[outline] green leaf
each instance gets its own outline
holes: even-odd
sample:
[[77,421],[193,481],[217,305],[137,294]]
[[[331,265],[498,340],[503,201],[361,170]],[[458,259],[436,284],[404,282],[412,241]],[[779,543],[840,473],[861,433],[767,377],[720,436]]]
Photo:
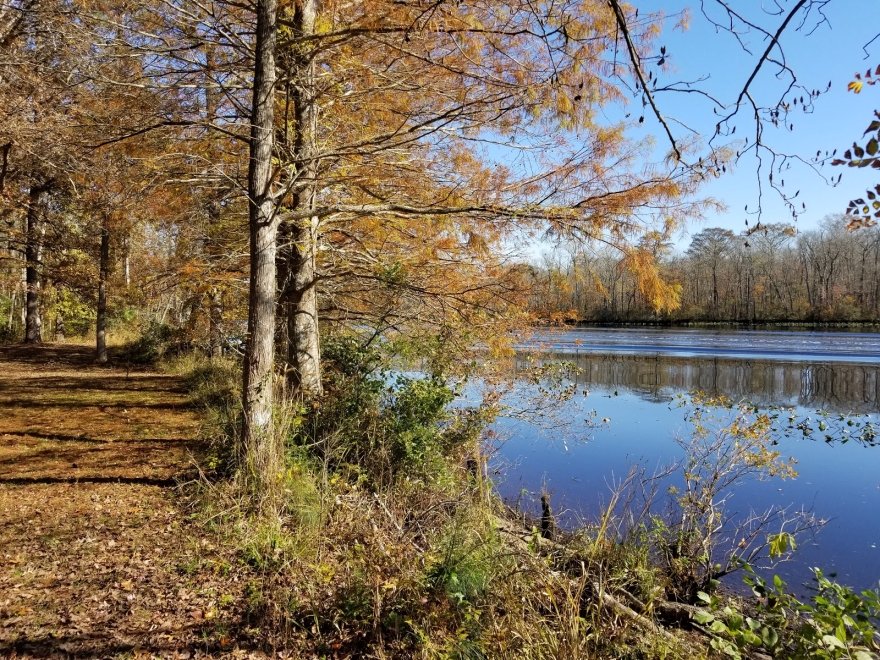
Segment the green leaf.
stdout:
[[717,634],[724,634],[729,632],[728,628],[721,620],[716,620],[709,626],[709,630]]
[[873,156],[877,154],[878,150],[880,150],[880,144],[876,138],[872,138],[866,146],[866,150],[869,155]]
[[[796,549],[796,543],[794,537],[790,533],[782,532],[768,537],[769,551],[771,558],[779,557],[783,555],[788,551],[792,551]],[[778,589],[782,587],[780,578],[780,584],[776,584],[776,580],[778,576],[774,576],[774,583]]]
[[777,631],[773,628],[764,628],[762,631],[762,635],[763,643],[766,648],[771,649],[777,645],[779,641],[779,636]]
[[761,638],[753,632],[749,630],[745,630],[742,634],[742,639],[748,644],[752,646],[760,646],[762,642]]
[[698,611],[693,614],[693,620],[697,622],[698,624],[703,625],[707,624],[715,620],[715,616],[708,612],[702,611]]
[[822,636],[822,641],[826,646],[830,648],[834,648],[845,649],[845,645],[835,636],[826,634]]

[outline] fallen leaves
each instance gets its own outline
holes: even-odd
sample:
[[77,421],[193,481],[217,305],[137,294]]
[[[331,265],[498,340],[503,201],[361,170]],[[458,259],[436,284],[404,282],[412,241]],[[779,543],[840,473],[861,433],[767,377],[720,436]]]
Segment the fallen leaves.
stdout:
[[[193,413],[182,408],[178,381],[153,375],[131,375],[132,392],[109,371],[82,366],[63,370],[56,365],[48,375],[32,364],[6,361],[0,371],[0,459],[7,465],[0,480],[0,657],[116,656],[177,658],[215,656],[214,648],[231,657],[264,657],[247,652],[239,655],[228,629],[243,587],[226,571],[214,569],[231,561],[211,535],[191,522],[178,506],[174,489],[136,482],[137,477],[168,477],[188,466],[186,437],[175,441],[182,429],[195,430]],[[82,441],[85,420],[91,415],[100,431],[123,439],[134,412],[156,441],[110,442]],[[101,398],[108,393],[97,386],[106,376],[112,386],[123,390],[107,395],[126,402],[120,428],[110,429],[111,417],[118,411]],[[35,405],[38,428],[23,402],[36,391],[47,405]],[[136,409],[138,387],[149,405]],[[26,484],[9,479],[24,474],[30,479]],[[71,471],[92,481],[69,479]],[[114,483],[119,476],[133,478],[129,483]],[[179,565],[193,567],[182,575]],[[89,386],[76,388],[78,378]],[[149,378],[145,386],[136,379]]]

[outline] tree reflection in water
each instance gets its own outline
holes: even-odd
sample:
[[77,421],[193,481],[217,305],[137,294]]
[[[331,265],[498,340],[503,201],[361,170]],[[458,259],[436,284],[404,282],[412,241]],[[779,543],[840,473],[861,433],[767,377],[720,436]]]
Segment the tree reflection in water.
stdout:
[[715,357],[684,357],[660,355],[614,355],[575,351],[533,354],[531,360],[522,354],[515,359],[518,372],[549,362],[571,362],[577,367],[576,382],[579,388],[630,391],[649,401],[659,402],[672,400],[677,394],[700,391],[712,396],[722,396],[735,401],[745,400],[760,406],[777,406],[822,409],[834,414],[875,413],[880,409],[880,364],[823,363],[746,360]]

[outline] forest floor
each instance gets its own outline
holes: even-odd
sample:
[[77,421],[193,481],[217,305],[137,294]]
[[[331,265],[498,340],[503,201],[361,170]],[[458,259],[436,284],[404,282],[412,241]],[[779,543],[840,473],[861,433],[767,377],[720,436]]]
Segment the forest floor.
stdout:
[[0,657],[151,657],[174,658],[209,657],[265,657],[240,645],[240,626],[231,607],[242,599],[247,587],[234,569],[235,560],[212,533],[190,516],[178,484],[193,479],[199,420],[180,378],[154,372],[129,370],[123,366],[96,367],[90,347],[58,344],[36,347],[0,346]]

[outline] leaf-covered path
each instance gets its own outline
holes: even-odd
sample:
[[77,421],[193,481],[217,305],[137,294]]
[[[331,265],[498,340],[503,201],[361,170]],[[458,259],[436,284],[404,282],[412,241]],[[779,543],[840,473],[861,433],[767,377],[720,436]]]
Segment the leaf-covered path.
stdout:
[[191,457],[199,422],[180,380],[168,375],[93,366],[89,347],[56,345],[38,347],[0,347],[0,657],[144,657],[251,656],[247,651],[233,649],[229,605],[239,600],[242,589],[213,537],[189,521],[174,486],[193,464]]

